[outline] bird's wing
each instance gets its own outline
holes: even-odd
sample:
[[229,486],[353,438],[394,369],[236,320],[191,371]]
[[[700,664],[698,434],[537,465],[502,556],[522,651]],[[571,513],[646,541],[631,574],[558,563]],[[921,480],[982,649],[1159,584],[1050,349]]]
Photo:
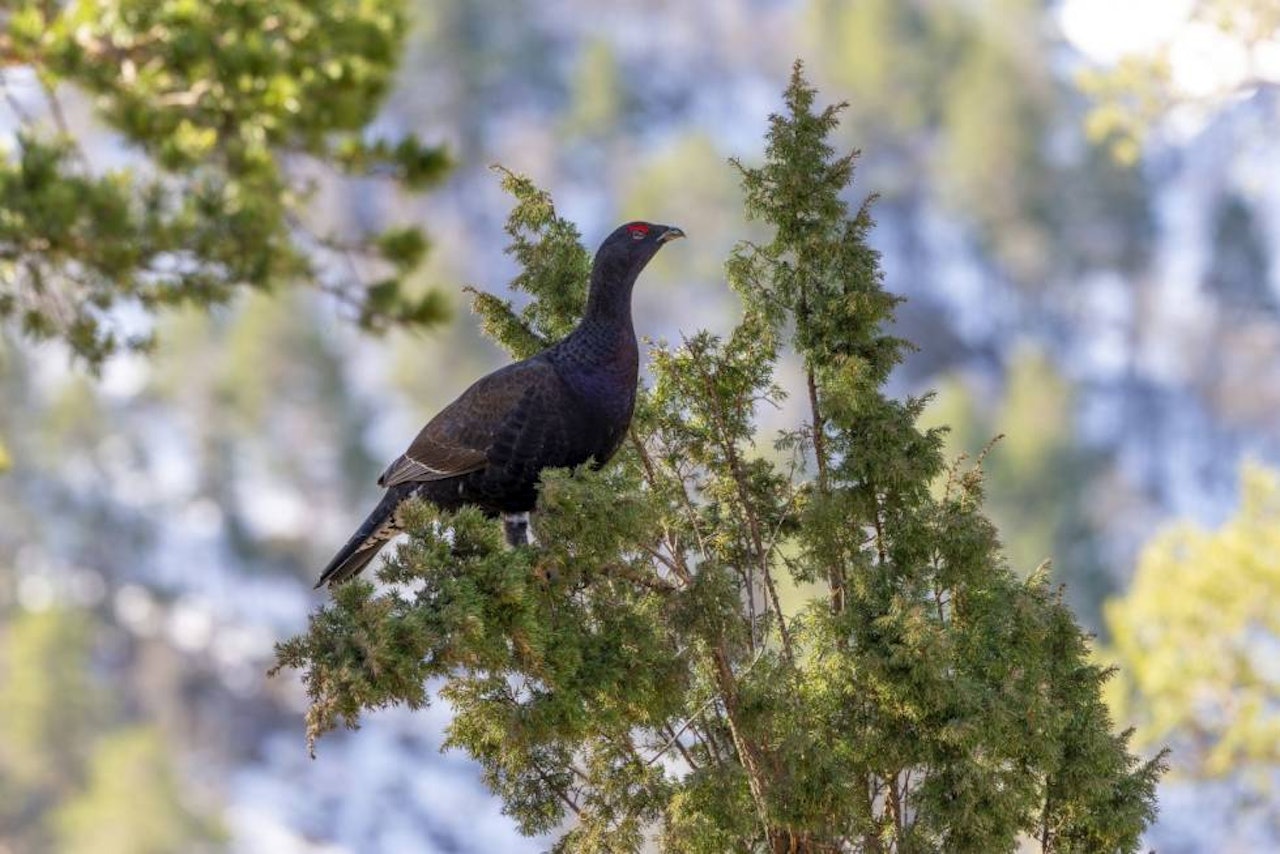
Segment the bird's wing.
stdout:
[[454,477],[483,469],[488,462],[489,452],[496,435],[507,419],[513,415],[523,397],[533,388],[560,383],[559,376],[550,361],[535,357],[505,367],[480,379],[432,419],[421,431],[404,454],[393,462],[379,479],[379,485],[387,488],[410,481],[434,481]]

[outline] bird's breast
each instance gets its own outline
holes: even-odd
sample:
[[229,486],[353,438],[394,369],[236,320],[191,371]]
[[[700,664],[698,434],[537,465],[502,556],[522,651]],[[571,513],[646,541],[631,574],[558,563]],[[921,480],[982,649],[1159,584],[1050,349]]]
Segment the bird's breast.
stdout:
[[637,373],[634,367],[614,364],[593,366],[593,369],[574,372],[566,381],[577,403],[577,413],[581,432],[583,456],[592,456],[600,463],[612,455],[630,423],[635,404]]
[[616,449],[630,422],[634,408],[638,375],[638,348],[634,333],[627,327],[602,332],[596,329],[566,341],[558,360],[560,375],[572,396],[578,428],[576,446],[580,458],[594,457],[599,463],[609,458]]
[[612,423],[629,422],[634,405],[636,389],[636,372],[602,370],[581,374],[572,384],[582,407],[583,414],[591,421]]

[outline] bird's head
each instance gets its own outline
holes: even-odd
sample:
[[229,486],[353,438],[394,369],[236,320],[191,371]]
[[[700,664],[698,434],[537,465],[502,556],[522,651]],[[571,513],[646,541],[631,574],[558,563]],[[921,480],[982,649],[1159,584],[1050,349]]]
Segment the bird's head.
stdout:
[[602,244],[597,254],[597,264],[604,262],[613,267],[618,267],[637,274],[665,243],[686,236],[681,229],[673,226],[635,221],[620,226],[611,233]]
[[592,271],[585,317],[630,317],[630,300],[633,287],[639,274],[661,247],[671,240],[685,236],[681,229],[671,226],[636,221],[627,223],[614,230],[605,240],[596,254]]

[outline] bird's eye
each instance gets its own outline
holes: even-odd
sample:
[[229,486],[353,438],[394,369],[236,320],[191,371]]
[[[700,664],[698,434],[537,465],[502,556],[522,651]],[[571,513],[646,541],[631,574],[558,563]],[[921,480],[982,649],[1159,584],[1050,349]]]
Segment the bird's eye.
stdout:
[[639,240],[644,238],[649,231],[648,226],[641,224],[634,224],[627,227],[633,240]]

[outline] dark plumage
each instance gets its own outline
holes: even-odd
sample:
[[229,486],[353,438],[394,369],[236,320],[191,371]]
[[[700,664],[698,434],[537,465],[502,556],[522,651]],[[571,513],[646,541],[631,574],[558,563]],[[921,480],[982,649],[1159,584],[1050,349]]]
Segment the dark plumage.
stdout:
[[528,359],[507,366],[480,379],[426,425],[403,454],[381,476],[378,483],[387,490],[379,504],[322,573],[316,586],[336,584],[358,574],[401,529],[400,507],[415,495],[446,509],[474,505],[493,515],[503,515],[508,541],[515,545],[526,542],[527,514],[535,507],[538,476],[544,468],[577,466],[591,459],[602,465],[614,454],[626,433],[634,407],[638,370],[638,348],[631,317],[631,293],[638,275],[663,244],[684,234],[677,228],[634,221],[618,228],[603,242],[594,259],[585,314],[577,328],[562,341]]

